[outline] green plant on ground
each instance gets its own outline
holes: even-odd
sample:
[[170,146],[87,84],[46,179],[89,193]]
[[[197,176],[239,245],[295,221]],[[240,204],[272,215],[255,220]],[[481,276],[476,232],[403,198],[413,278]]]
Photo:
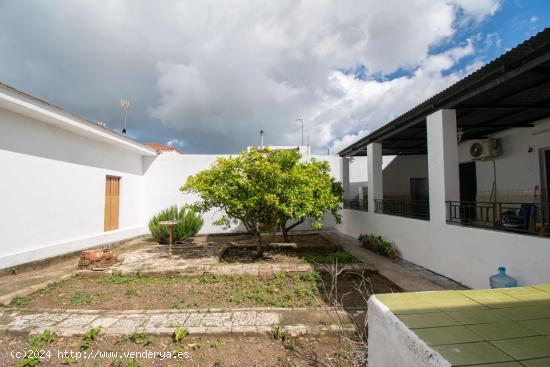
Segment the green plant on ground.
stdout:
[[24,297],[16,296],[10,303],[10,305],[14,307],[18,307],[18,308],[27,306],[30,302],[31,301],[30,297]]
[[102,277],[98,279],[98,283],[105,284],[125,284],[130,282],[132,278],[131,277],[126,275],[119,272],[115,272],[115,273]]
[[200,279],[200,283],[205,284],[209,284],[216,283],[220,281],[220,278],[217,276],[212,274],[206,273],[205,273],[198,279]]
[[363,247],[388,257],[392,259],[395,259],[397,255],[397,251],[392,243],[383,239],[381,236],[377,236],[373,234],[361,234],[358,239]]
[[329,264],[333,263],[337,260],[339,264],[345,264],[350,263],[356,261],[354,257],[346,252],[341,250],[337,250],[337,251],[329,253],[321,254],[304,254],[299,256],[307,262],[323,264]]
[[177,343],[179,342],[189,335],[189,330],[181,325],[176,327],[172,336],[173,337],[173,341]]
[[138,294],[137,290],[134,288],[128,288],[125,293],[126,296],[130,297],[134,296],[137,296]]
[[138,330],[134,330],[126,339],[135,344],[140,344],[144,346],[150,345],[154,342],[154,338],[150,335],[146,335],[143,331]]
[[111,362],[110,367],[145,367],[145,365],[140,363],[135,359],[131,359],[130,361],[126,361],[120,357]]
[[59,280],[61,281],[56,281],[47,285],[44,289],[40,290],[42,294],[46,294],[56,289],[61,288],[64,286],[65,286],[66,282],[63,280]]
[[219,348],[219,347],[221,343],[217,338],[216,340],[212,341],[210,345],[211,348],[215,349]]
[[179,208],[176,206],[172,206],[163,210],[151,218],[148,225],[152,236],[160,243],[167,244],[169,241],[169,230],[168,226],[159,224],[160,221],[175,220],[183,221],[173,226],[173,241],[182,241],[197,234],[203,224],[203,220],[201,216],[196,213],[192,210],[185,207]]
[[281,326],[278,325],[274,328],[273,333],[273,339],[278,340],[280,340],[284,342],[290,337],[290,333],[289,335],[288,331],[282,329]]
[[54,335],[49,329],[45,329],[42,334],[35,336],[31,337],[30,342],[30,343],[31,348],[39,348],[43,347],[43,346],[51,343],[55,340]]
[[82,350],[86,350],[90,348],[91,344],[95,339],[100,332],[101,330],[101,326],[97,326],[97,327],[91,329],[85,333],[83,337],[80,345],[80,349]]
[[45,329],[41,335],[34,336],[30,338],[29,343],[29,347],[24,358],[17,363],[17,367],[32,367],[37,366],[42,363],[39,358],[40,352],[38,349],[50,344],[54,341],[54,335],[49,329]]
[[76,291],[71,297],[69,301],[71,305],[93,305],[97,303],[97,295],[91,295],[85,292]]

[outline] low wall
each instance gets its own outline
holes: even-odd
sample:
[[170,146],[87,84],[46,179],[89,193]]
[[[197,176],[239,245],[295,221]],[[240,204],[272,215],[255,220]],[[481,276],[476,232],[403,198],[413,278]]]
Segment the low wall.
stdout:
[[403,367],[449,367],[452,365],[440,355],[432,349],[404,324],[382,303],[374,296],[370,296],[368,303],[368,328],[369,334],[368,367],[394,367],[398,366]]
[[342,224],[338,226],[338,230],[355,238],[361,233],[373,233],[395,243],[400,257],[457,281],[471,288],[487,288],[489,284],[489,277],[497,272],[498,266],[505,266],[508,273],[516,279],[519,285],[541,284],[550,282],[550,268],[547,263],[550,256],[550,240],[546,238],[442,223],[360,211],[346,209],[342,210]]

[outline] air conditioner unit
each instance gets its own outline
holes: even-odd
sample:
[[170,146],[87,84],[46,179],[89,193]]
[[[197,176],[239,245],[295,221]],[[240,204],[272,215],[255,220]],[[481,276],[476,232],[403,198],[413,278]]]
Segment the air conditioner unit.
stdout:
[[470,155],[473,159],[478,160],[490,159],[497,157],[499,152],[496,139],[484,139],[486,140],[481,140],[473,142],[470,146]]

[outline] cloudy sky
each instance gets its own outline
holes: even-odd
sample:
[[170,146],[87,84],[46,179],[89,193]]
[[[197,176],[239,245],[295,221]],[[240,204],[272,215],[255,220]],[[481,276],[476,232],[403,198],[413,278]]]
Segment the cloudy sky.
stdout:
[[335,152],[459,79],[550,24],[550,8],[545,0],[333,0],[258,0],[150,1],[128,0],[83,1],[53,0],[0,0],[0,81],[119,131],[123,126],[118,102],[122,96],[132,101],[128,116],[129,135],[141,141],[173,144],[190,153],[232,153],[259,142],[258,131],[264,129],[267,143],[274,145],[296,145],[301,141],[300,127],[295,120],[304,117],[306,138],[316,152]]

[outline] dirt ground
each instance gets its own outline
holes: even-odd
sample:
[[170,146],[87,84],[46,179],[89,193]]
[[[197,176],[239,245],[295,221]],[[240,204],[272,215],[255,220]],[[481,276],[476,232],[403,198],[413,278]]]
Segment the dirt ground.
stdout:
[[[137,337],[123,337],[103,336],[99,334],[86,350],[80,350],[82,340],[78,338],[65,338],[54,336],[54,340],[36,348],[42,355],[40,366],[58,366],[62,365],[96,367],[130,367],[171,366],[175,367],[186,366],[218,367],[233,366],[247,367],[252,366],[264,367],[269,366],[287,367],[294,366],[314,366],[319,365],[304,358],[318,359],[324,361],[331,360],[332,365],[346,367],[352,365],[348,359],[348,345],[336,336],[315,338],[311,337],[299,337],[288,339],[284,342],[277,340],[270,336],[187,337],[177,343],[171,338],[142,335]],[[16,358],[16,354],[29,350],[29,337],[1,335],[0,340],[0,366],[15,366],[22,361]],[[299,358],[297,352],[304,355]],[[169,352],[173,358],[167,358]],[[132,352],[142,353],[132,355]],[[134,357],[136,361],[132,364]]]
[[[116,275],[95,277],[87,276],[75,276],[69,279],[57,282],[26,297],[16,298],[10,305],[30,309],[101,309],[105,310],[154,309],[219,308],[250,307],[309,307],[320,306],[329,302],[326,296],[330,289],[330,276],[326,275],[320,276],[314,272],[301,276],[286,276],[280,273],[270,280],[264,280],[251,276],[216,276],[207,274],[197,278],[178,276],[162,276]],[[356,289],[362,278],[348,274],[342,274],[337,284],[337,300],[342,301],[345,307],[366,307],[364,295],[375,293],[385,293],[401,291],[398,286],[376,273],[365,274],[365,281],[362,293]]]

